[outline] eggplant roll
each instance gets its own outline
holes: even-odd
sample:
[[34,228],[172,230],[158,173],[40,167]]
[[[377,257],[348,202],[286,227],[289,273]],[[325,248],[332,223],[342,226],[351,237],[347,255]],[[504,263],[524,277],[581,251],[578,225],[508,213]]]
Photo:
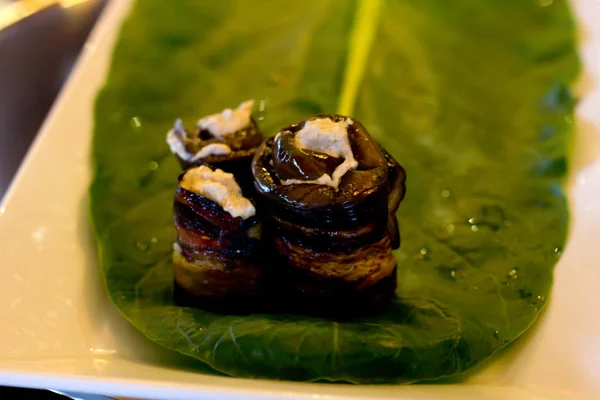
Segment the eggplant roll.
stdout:
[[360,122],[340,115],[316,115],[281,130],[275,137],[263,141],[253,160],[252,169],[258,204],[270,211],[263,221],[263,241],[267,240],[275,248],[276,260],[271,261],[269,274],[284,296],[291,295],[291,303],[301,311],[320,314],[351,315],[372,311],[392,296],[396,287],[396,262],[391,250],[400,246],[398,227],[395,213],[405,193],[405,173],[398,163],[374,141]]
[[204,166],[190,168],[180,176],[174,203],[174,221],[178,236],[173,255],[175,288],[175,300],[181,304],[200,307],[222,312],[240,312],[249,311],[258,294],[261,275],[261,270],[256,261],[257,247],[259,243],[261,226],[257,217],[255,208],[251,201],[244,197],[232,174]]
[[250,100],[242,103],[237,109],[226,109],[220,113],[206,116],[198,121],[196,129],[192,132],[185,129],[181,120],[176,120],[174,127],[167,133],[167,142],[184,170],[194,166],[207,165],[235,174],[238,182],[244,186],[251,183],[250,162],[258,147],[263,140],[263,136],[251,115],[254,102]]

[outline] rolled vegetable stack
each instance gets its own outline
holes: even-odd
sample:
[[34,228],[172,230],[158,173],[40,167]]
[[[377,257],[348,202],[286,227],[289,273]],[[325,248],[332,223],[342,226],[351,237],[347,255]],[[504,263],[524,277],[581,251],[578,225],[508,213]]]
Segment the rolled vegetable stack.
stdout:
[[262,273],[256,262],[257,247],[259,242],[261,228],[254,205],[243,194],[232,174],[204,166],[190,168],[180,176],[174,203],[174,220],[178,236],[177,241],[174,245],[173,257],[175,281],[175,299],[179,304],[226,312],[241,312],[252,311],[258,292]]
[[404,194],[405,171],[373,140],[360,122],[338,115],[317,115],[283,129],[274,138],[265,140],[251,162],[258,204],[270,211],[263,222],[263,241],[268,240],[276,251],[276,258],[270,262],[270,276],[281,295],[288,298],[297,311],[314,314],[353,315],[368,313],[376,309],[392,296],[396,287],[396,263],[391,250],[399,246],[399,234],[395,216],[395,212]]
[[257,148],[263,140],[263,136],[251,115],[254,102],[251,100],[243,102],[237,109],[226,109],[220,113],[206,116],[200,119],[195,130],[191,132],[185,129],[181,120],[176,120],[174,127],[167,133],[167,141],[172,151],[177,157],[183,169],[187,169],[193,166],[208,165],[235,174],[237,180],[243,187],[251,186],[252,177],[250,171],[250,163]]

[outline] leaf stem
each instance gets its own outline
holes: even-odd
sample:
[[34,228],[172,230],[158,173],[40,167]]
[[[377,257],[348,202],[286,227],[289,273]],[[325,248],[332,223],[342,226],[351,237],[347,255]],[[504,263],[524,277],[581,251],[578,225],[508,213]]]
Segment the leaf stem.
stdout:
[[358,89],[363,77],[366,65],[369,58],[369,53],[372,46],[379,18],[381,6],[384,0],[358,0],[358,5],[353,26],[349,41],[349,50],[340,99],[338,106],[338,114],[351,115],[355,105]]

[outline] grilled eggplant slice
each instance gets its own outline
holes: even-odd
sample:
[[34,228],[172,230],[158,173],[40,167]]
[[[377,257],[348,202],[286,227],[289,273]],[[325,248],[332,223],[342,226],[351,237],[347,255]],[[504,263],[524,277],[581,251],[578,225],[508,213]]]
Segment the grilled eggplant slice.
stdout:
[[243,196],[232,175],[219,170],[213,171],[205,166],[192,168],[180,175],[174,203],[174,221],[178,236],[173,255],[175,290],[175,300],[180,304],[228,313],[249,312],[254,311],[259,295],[262,271],[258,264],[257,257],[261,226],[253,204]]
[[[280,130],[276,137],[265,140],[256,152],[252,164],[257,204],[270,212],[263,221],[263,240],[275,249],[275,260],[270,263],[269,275],[280,292],[300,312],[341,316],[369,313],[385,303],[396,290],[396,262],[391,251],[399,246],[399,234],[395,213],[405,193],[405,173],[398,163],[374,141],[360,122],[338,115],[317,115]],[[346,170],[339,180],[335,181],[336,170],[345,163],[354,167]],[[348,144],[352,154],[343,148]]]
[[242,103],[237,109],[227,109],[220,113],[206,116],[199,120],[195,131],[189,131],[185,129],[181,120],[176,120],[174,127],[167,133],[167,141],[172,151],[177,157],[183,169],[186,170],[194,166],[208,165],[234,174],[242,187],[251,187],[252,177],[250,170],[250,164],[253,156],[263,139],[263,135],[251,115],[254,102],[250,100]]

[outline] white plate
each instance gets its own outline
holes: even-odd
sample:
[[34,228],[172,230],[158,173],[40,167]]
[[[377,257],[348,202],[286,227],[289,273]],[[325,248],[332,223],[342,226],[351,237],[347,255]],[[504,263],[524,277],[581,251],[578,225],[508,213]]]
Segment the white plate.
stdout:
[[130,1],[116,0],[110,4],[86,46],[77,68],[38,136],[0,210],[0,265],[2,272],[0,283],[0,384],[146,398],[238,399],[243,398],[336,399],[505,399],[600,399],[600,292],[596,291],[600,281],[600,105],[598,50],[600,41],[599,4],[592,0],[575,1],[576,11],[583,27],[582,51],[587,70],[585,96],[578,109],[577,153],[570,186],[572,221],[569,243],[557,268],[551,302],[544,316],[530,333],[467,379],[464,385],[360,386],[246,380],[206,375],[193,371],[188,360],[159,348],[140,335],[121,317],[110,303],[101,282],[88,220],[89,151],[95,94],[105,78],[113,44]]

